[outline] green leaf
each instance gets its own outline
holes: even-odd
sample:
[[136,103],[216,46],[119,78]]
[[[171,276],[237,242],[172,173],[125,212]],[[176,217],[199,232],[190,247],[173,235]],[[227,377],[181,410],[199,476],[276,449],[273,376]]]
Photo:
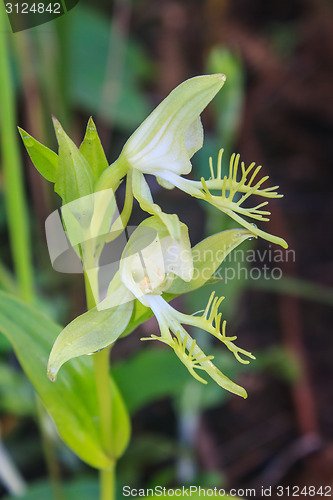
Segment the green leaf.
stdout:
[[55,342],[50,355],[48,367],[48,375],[51,380],[55,380],[58,372],[62,365],[71,359],[86,354],[91,354],[100,350],[113,343],[123,332],[127,326],[131,317],[133,309],[133,301],[125,301],[125,303],[119,305],[119,300],[124,296],[126,300],[127,291],[116,275],[111,284],[113,289],[110,292],[107,299],[114,307],[102,310],[95,308],[91,309],[73,320],[60,334]]
[[59,158],[58,167],[55,185],[55,190],[60,196],[65,204],[70,202],[92,194],[94,185],[94,175],[92,169],[86,159],[73,142],[64,131],[57,119],[53,117],[53,121],[59,147]]
[[192,250],[194,269],[193,279],[188,283],[176,276],[171,285],[167,290],[168,294],[179,295],[199,288],[208,282],[214,273],[230,252],[244,241],[253,237],[253,233],[244,229],[234,229],[221,232],[206,238],[196,245]]
[[3,336],[0,336],[0,354],[4,352],[7,352],[11,351],[11,345],[7,338]]
[[[188,382],[188,373],[173,353],[165,349],[150,348],[140,352],[125,361],[114,366],[113,373],[115,380],[126,400],[128,410],[133,413],[157,398],[169,396],[173,398],[179,396],[184,388],[185,383]],[[135,381],[135,385],[138,389],[133,391],[133,381]]]
[[32,387],[23,373],[20,371],[15,370],[7,364],[2,363],[0,366],[0,409],[3,411],[8,412],[14,415],[24,416],[29,415],[35,415],[35,401],[33,397]]
[[[85,480],[78,480],[62,485],[62,491],[63,495],[61,495],[62,500],[90,500],[94,498],[98,498],[98,493],[99,489],[97,481],[83,479]],[[51,485],[46,482],[39,482],[37,483],[33,483],[23,495],[7,496],[3,500],[44,500],[53,498],[53,490]]]
[[[134,413],[153,401],[160,398],[169,397],[174,400],[182,397],[185,387],[192,383],[198,393],[199,404],[200,408],[208,408],[221,403],[229,396],[227,392],[221,391],[217,384],[209,380],[207,385],[203,386],[194,380],[189,379],[188,372],[175,355],[167,349],[152,347],[141,351],[125,361],[113,365],[113,376],[125,400],[130,413]],[[220,348],[212,349],[212,353],[229,376],[235,377],[241,372],[248,369],[248,365],[239,365]],[[133,391],[133,379],[139,389]]]
[[51,182],[56,182],[58,159],[58,155],[54,152],[45,146],[40,143],[24,130],[22,128],[18,127],[19,132],[29,155],[35,167],[42,176],[46,179]]
[[0,289],[11,293],[15,295],[19,293],[18,287],[16,282],[15,281],[14,277],[9,269],[7,269],[5,265],[0,261]]
[[81,144],[79,149],[80,151],[88,162],[92,169],[95,177],[95,181],[99,178],[103,171],[107,169],[109,165],[107,160],[94,122],[91,116],[87,125],[86,132],[85,136]]
[[64,367],[57,383],[51,383],[46,376],[47,359],[53,343],[61,330],[60,326],[54,323],[30,306],[4,292],[0,292],[0,331],[10,340],[20,364],[39,395],[47,410],[53,419],[60,435],[67,445],[83,460],[92,466],[98,468],[105,468],[110,466],[113,461],[104,451],[99,422],[98,401],[93,373],[93,365],[91,357],[83,357],[73,360],[68,366]]
[[[122,334],[122,338],[126,336],[133,332],[136,328],[153,316],[153,313],[151,309],[145,306],[136,298],[133,305],[133,312],[132,316],[128,325]],[[172,300],[176,295],[172,296],[170,294],[167,298],[167,294],[163,294],[163,298],[168,301]]]
[[276,293],[280,293],[286,295],[295,296],[305,300],[314,301],[326,304],[333,305],[333,288],[310,281],[288,276],[283,276],[280,280],[272,279],[266,280],[262,278],[258,280],[253,280],[249,281],[249,287],[252,289],[256,289]]

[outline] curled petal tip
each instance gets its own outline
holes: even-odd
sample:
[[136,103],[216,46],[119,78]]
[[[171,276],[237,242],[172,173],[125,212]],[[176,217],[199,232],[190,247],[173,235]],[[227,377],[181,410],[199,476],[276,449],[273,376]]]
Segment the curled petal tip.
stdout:
[[57,378],[57,373],[54,369],[50,368],[48,368],[47,373],[47,375],[50,381],[52,382],[56,382]]

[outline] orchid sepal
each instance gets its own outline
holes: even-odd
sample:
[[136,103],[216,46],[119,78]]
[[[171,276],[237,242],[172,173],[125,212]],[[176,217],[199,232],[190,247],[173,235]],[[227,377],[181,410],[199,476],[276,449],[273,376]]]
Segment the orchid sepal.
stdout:
[[200,119],[200,114],[222,87],[226,79],[225,75],[219,74],[198,76],[187,80],[174,89],[146,119],[127,141],[121,153],[120,157],[132,167],[144,173],[158,175],[159,170],[169,169],[178,174],[188,174],[192,167],[190,160],[194,153],[203,146],[203,131]]

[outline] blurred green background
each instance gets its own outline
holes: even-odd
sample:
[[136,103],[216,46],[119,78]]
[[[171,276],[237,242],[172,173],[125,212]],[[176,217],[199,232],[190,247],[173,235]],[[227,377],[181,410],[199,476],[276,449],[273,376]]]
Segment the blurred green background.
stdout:
[[[333,200],[332,177],[333,139],[333,9],[331,1],[319,0],[264,1],[226,0],[118,0],[107,2],[82,0],[68,14],[42,26],[12,34],[8,25],[0,33],[0,44],[7,42],[11,66],[10,84],[15,103],[14,122],[42,142],[56,149],[50,115],[54,114],[79,145],[89,116],[93,115],[110,163],[117,157],[125,141],[152,109],[181,81],[199,74],[221,72],[227,75],[227,83],[203,115],[205,146],[193,157],[193,177],[209,176],[208,157],[216,158],[219,147],[225,147],[225,162],[232,152],[239,152],[246,163],[256,161],[286,197],[270,202],[272,216],[266,230],[285,238],[294,252],[277,263],[268,257],[272,245],[258,239],[248,244],[262,256],[262,262],[228,262],[228,267],[241,265],[244,269],[240,276],[179,299],[176,305],[191,313],[202,308],[213,288],[226,297],[221,307],[231,335],[237,335],[241,345],[258,357],[249,367],[241,365],[214,343],[210,348],[228,375],[244,385],[250,397],[244,401],[210,384],[202,386],[192,379],[176,357],[162,346],[143,345],[139,337],[156,331],[157,326],[151,319],[138,332],[118,342],[113,353],[113,371],[132,416],[133,433],[130,445],[118,467],[119,486],[150,487],[155,485],[198,484],[203,487],[248,488],[275,485],[324,486],[333,484],[332,340],[331,335],[333,293],[332,230]],[[51,495],[44,449],[51,450],[51,477],[63,480],[56,499],[96,498],[97,477],[60,442],[49,420],[42,416],[43,440],[40,433],[34,395],[9,345],[0,334],[0,454],[8,454],[19,475],[11,486],[0,480],[0,498],[8,498],[14,485],[28,489],[24,498],[43,500]],[[44,220],[60,203],[49,184],[35,171],[17,136],[28,211],[25,222],[33,263],[33,280],[40,308],[64,325],[86,309],[82,276],[59,274],[51,268],[45,243]],[[192,245],[213,232],[236,226],[221,214],[176,190],[164,191],[150,178],[152,192],[166,212],[176,212],[189,227]],[[10,244],[8,217],[5,206],[7,183],[2,154],[0,174],[0,289],[18,293]],[[282,269],[282,279],[266,279],[250,270],[265,266]],[[0,114],[1,133],[4,137],[8,117],[2,108]],[[139,209],[130,220],[134,225],[139,221]],[[7,92],[0,72],[0,92]]]

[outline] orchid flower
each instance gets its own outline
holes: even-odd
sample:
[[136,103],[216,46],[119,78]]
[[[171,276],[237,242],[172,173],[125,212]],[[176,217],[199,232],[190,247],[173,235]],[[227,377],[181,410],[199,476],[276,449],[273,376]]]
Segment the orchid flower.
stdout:
[[128,197],[135,197],[144,211],[159,217],[174,237],[180,237],[174,233],[176,225],[169,214],[164,214],[159,206],[154,202],[144,174],[154,175],[162,186],[169,189],[176,187],[196,198],[204,200],[228,215],[255,235],[287,248],[287,244],[283,239],[265,232],[244,217],[257,221],[268,221],[270,212],[261,209],[269,202],[265,201],[249,208],[242,205],[252,195],[268,198],[278,198],[283,196],[276,191],[278,186],[263,188],[262,186],[269,176],[256,180],[261,167],[252,163],[247,167],[240,160],[240,156],[233,154],[230,160],[228,175],[222,175],[222,159],[223,149],[219,151],[216,172],[214,172],[212,158],[210,158],[210,178],[196,181],[183,177],[192,171],[191,157],[203,146],[203,130],[200,118],[200,114],[222,87],[227,77],[221,74],[194,77],[184,82],[172,91],[139,127],[127,141],[118,159],[102,175],[97,183],[96,190],[108,188],[108,182],[115,172],[128,177],[131,188]]
[[[57,155],[21,129],[22,139],[38,171],[55,185],[55,190],[62,199],[61,221],[58,212],[51,217],[61,234],[51,229],[52,263],[68,255],[78,257],[81,270],[84,274],[88,310],[74,319],[61,332],[57,325],[50,325],[50,336],[39,350],[42,330],[34,337],[39,344],[30,349],[41,373],[44,368],[49,341],[58,333],[47,362],[47,376],[54,383],[60,368],[67,362],[81,355],[93,355],[93,363],[77,363],[65,371],[58,391],[50,391],[34,374],[32,363],[26,365],[28,374],[36,386],[51,415],[55,414],[59,432],[73,449],[89,463],[104,470],[102,478],[102,497],[109,498],[106,486],[111,488],[115,461],[124,452],[129,436],[129,420],[124,405],[109,372],[109,355],[111,347],[121,337],[131,333],[148,318],[155,314],[160,334],[141,339],[159,341],[169,346],[195,379],[205,385],[207,374],[221,387],[242,397],[248,397],[245,389],[233,382],[214,365],[212,355],[206,355],[186,327],[201,329],[221,341],[240,363],[247,364],[255,356],[235,344],[236,337],[226,335],[226,322],[219,311],[223,298],[212,293],[204,310],[191,315],[182,313],[167,302],[175,297],[215,281],[219,267],[229,253],[247,239],[259,236],[288,248],[286,242],[261,230],[247,220],[266,221],[270,214],[264,207],[268,201],[249,207],[243,206],[251,195],[267,198],[280,198],[276,187],[262,187],[268,176],[256,179],[261,167],[252,163],[247,167],[236,154],[231,156],[228,175],[222,173],[222,149],[218,155],[216,170],[210,158],[210,178],[197,181],[186,178],[192,169],[191,157],[203,146],[203,129],[199,116],[225,83],[225,75],[218,74],[196,77],[182,83],[155,109],[126,142],[117,160],[109,166],[94,123],[91,118],[79,149],[54,118],[54,125],[59,147]],[[181,223],[176,214],[167,214],[154,202],[145,174],[154,175],[159,183],[167,189],[177,188],[212,205],[245,227],[221,232],[207,238],[191,249],[187,226]],[[142,209],[151,215],[136,228],[129,238],[128,224],[135,197]],[[126,178],[126,193],[122,213],[118,213],[115,194],[123,178]],[[118,266],[118,250],[124,248],[118,239],[117,252],[111,252],[104,245],[121,236],[127,241]],[[77,402],[75,398],[77,390],[88,395],[87,403],[76,410]],[[56,413],[53,394],[61,407],[62,394],[67,397],[67,410]],[[68,432],[81,424],[79,435]],[[71,263],[60,270],[74,270]],[[93,367],[95,380],[89,381]],[[21,359],[27,358],[22,351]]]
[[[242,363],[249,363],[239,355],[241,354],[254,359],[252,354],[238,347],[234,343],[237,337],[226,337],[226,321],[222,321],[219,307],[223,299],[215,297],[213,292],[203,313],[199,316],[184,314],[176,310],[164,299],[162,294],[167,291],[172,281],[172,277],[176,275],[180,277],[185,281],[191,281],[193,273],[193,263],[187,227],[180,222],[180,241],[175,240],[163,227],[160,223],[156,223],[156,218],[152,217],[137,228],[131,237],[123,253],[120,265],[120,279],[129,292],[145,306],[150,308],[157,319],[161,334],[160,338],[155,335],[141,340],[158,340],[170,346],[192,375],[200,382],[207,383],[197,372],[197,370],[205,371],[217,384],[233,393],[246,397],[246,391],[226,377],[212,362],[213,356],[206,356],[184,327],[184,325],[197,327],[209,333],[221,341],[235,356]],[[148,226],[156,228],[160,226],[153,240]]]
[[[253,359],[253,355],[235,345],[236,337],[226,337],[226,321],[222,321],[219,307],[223,299],[211,295],[205,310],[193,315],[187,315],[178,311],[167,302],[172,297],[200,287],[209,279],[206,274],[207,269],[211,277],[227,255],[242,242],[251,237],[252,233],[244,229],[223,231],[202,241],[192,251],[187,226],[177,219],[176,233],[180,235],[178,239],[174,238],[157,215],[146,219],[136,228],[130,237],[122,253],[118,270],[111,279],[105,298],[98,303],[96,307],[76,318],[61,332],[53,346],[48,363],[48,377],[55,382],[59,370],[63,364],[74,357],[97,352],[113,344],[126,330],[133,316],[139,313],[139,317],[149,316],[149,308],[158,321],[161,336],[153,335],[146,340],[158,340],[170,346],[192,375],[200,382],[206,383],[205,379],[199,375],[198,371],[204,371],[222,387],[245,398],[245,390],[227,378],[212,362],[213,356],[206,356],[187,330],[186,326],[195,327],[205,331],[217,338],[230,350],[241,363],[249,363],[242,355]],[[212,248],[217,252],[212,259],[211,254]]]
[[143,174],[151,174],[156,176],[159,181],[164,187],[171,188],[175,186],[166,179],[168,171],[178,176],[190,173],[192,168],[191,157],[203,146],[203,130],[200,115],[205,108],[222,87],[227,77],[221,74],[194,77],[184,82],[173,90],[148,117],[138,128],[127,141],[118,159],[100,177],[95,187],[96,191],[112,187],[109,182],[114,183],[116,171],[118,178],[127,174],[132,193],[128,193],[128,197],[133,196],[137,199],[142,209],[152,215],[157,215],[175,238],[180,237],[174,232],[177,225],[171,215],[163,213],[160,207],[153,201],[149,187]]

